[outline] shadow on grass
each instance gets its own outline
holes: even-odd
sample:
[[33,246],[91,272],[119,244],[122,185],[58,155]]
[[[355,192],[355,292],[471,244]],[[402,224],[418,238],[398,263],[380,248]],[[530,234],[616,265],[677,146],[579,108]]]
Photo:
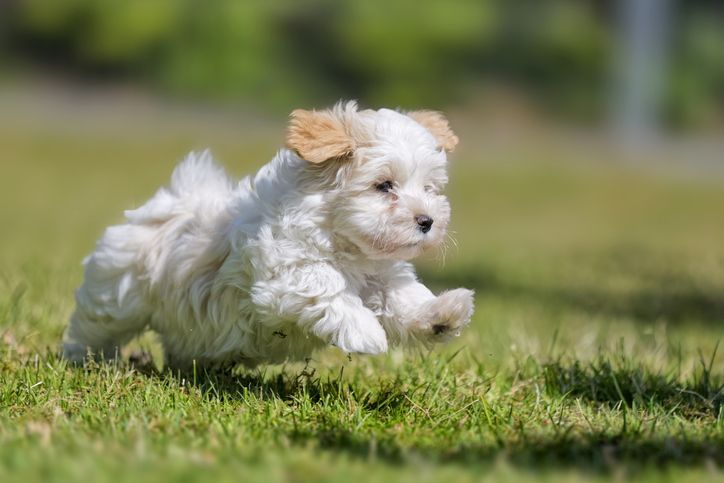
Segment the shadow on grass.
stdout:
[[551,393],[579,398],[589,401],[614,405],[624,404],[628,407],[644,407],[658,406],[664,408],[671,414],[676,414],[686,418],[709,417],[717,418],[724,407],[724,385],[719,377],[711,372],[714,358],[714,354],[709,362],[702,361],[702,367],[690,379],[682,381],[678,374],[674,373],[653,372],[645,367],[634,365],[625,359],[616,364],[602,358],[584,365],[578,360],[568,363],[557,361],[542,364],[542,372],[546,390]]
[[342,370],[336,378],[329,377],[323,380],[315,375],[316,371],[308,366],[296,373],[284,371],[270,376],[264,371],[236,373],[230,370],[198,371],[195,375],[191,372],[168,371],[158,372],[154,366],[150,365],[134,368],[148,376],[168,381],[170,379],[196,387],[207,398],[225,398],[243,402],[251,397],[261,400],[279,400],[289,403],[303,397],[314,405],[330,400],[351,400],[367,411],[373,411],[379,414],[395,410],[409,403],[407,391],[400,390],[398,381],[382,382],[374,391],[359,389],[356,384],[344,380]]
[[[414,464],[423,461],[441,464],[480,465],[493,464],[502,458],[513,465],[533,470],[571,468],[592,473],[608,473],[623,466],[633,472],[649,467],[662,467],[670,464],[692,466],[708,463],[724,464],[724,434],[720,432],[713,435],[670,433],[664,436],[647,434],[648,428],[634,427],[627,428],[624,415],[622,428],[599,430],[584,426],[562,428],[557,432],[529,432],[480,426],[481,442],[456,443],[454,434],[445,436],[442,441],[402,442],[390,427],[373,433],[356,431],[336,419],[332,421],[322,418],[314,428],[298,427],[290,435],[291,440],[299,444],[314,444],[327,451],[344,454],[369,461],[380,460],[390,464]],[[580,377],[590,374],[579,366],[579,370],[549,364],[545,369],[545,383],[548,390],[565,392],[565,396],[616,405],[620,402],[631,404],[639,400],[668,410],[668,417],[679,417],[696,419],[716,417],[720,410],[723,396],[720,385],[718,389],[700,379],[694,384],[681,384],[662,376],[645,377],[641,372],[617,371],[620,389],[613,393],[604,368],[591,369],[593,377]],[[407,410],[413,405],[405,393],[392,387],[384,389],[374,400],[360,401],[366,410],[376,412]],[[328,393],[330,389],[315,389],[313,393]],[[481,436],[492,431],[495,438]],[[562,374],[576,374],[572,378]]]
[[[480,442],[457,443],[454,433],[411,442],[398,437],[394,427],[395,415],[413,409],[416,389],[404,389],[400,381],[389,381],[372,390],[359,387],[358,383],[345,381],[342,377],[323,379],[315,376],[313,369],[306,368],[298,373],[284,372],[270,376],[263,373],[237,374],[214,372],[196,376],[194,383],[207,398],[232,398],[242,404],[248,397],[282,400],[292,405],[299,399],[320,406],[331,400],[353,402],[381,424],[373,429],[352,429],[344,418],[328,417],[321,411],[313,417],[313,425],[302,421],[284,434],[293,442],[302,445],[314,445],[324,450],[366,460],[379,460],[391,464],[411,464],[422,461],[468,465],[487,465],[503,458],[511,464],[532,469],[555,468],[572,468],[593,473],[606,473],[623,465],[632,472],[650,466],[671,464],[691,466],[709,462],[724,465],[724,432],[699,433],[671,432],[656,434],[649,428],[626,427],[624,414],[622,428],[597,429],[582,424],[555,432],[536,430],[519,432],[510,426],[499,430],[478,421],[481,435]],[[714,425],[722,409],[724,394],[721,381],[710,374],[711,363],[688,380],[682,381],[674,374],[655,374],[640,366],[617,364],[602,359],[590,364],[554,362],[539,366],[540,372],[529,377],[541,381],[546,391],[555,396],[605,404],[614,407],[646,407],[670,417],[692,420],[710,419]],[[159,373],[157,377],[167,377],[170,373]]]
[[382,460],[390,464],[449,463],[468,465],[482,465],[494,463],[503,458],[512,465],[537,470],[559,468],[576,469],[592,473],[607,473],[620,464],[635,472],[653,466],[663,469],[666,465],[695,466],[712,462],[717,465],[724,465],[724,436],[705,438],[678,436],[658,438],[590,432],[576,435],[568,434],[557,437],[533,435],[519,441],[496,444],[452,444],[444,450],[424,447],[409,447],[402,444],[393,436],[379,438],[338,427],[329,426],[314,432],[297,431],[291,436],[294,441],[301,444],[312,442],[324,450],[351,455],[366,460]]
[[[518,374],[532,383],[518,386],[514,397],[503,392],[500,407],[486,407],[482,417],[479,395],[470,394],[466,405],[456,411],[454,405],[447,414],[445,405],[434,410],[434,417],[456,415],[441,434],[431,433],[432,428],[421,427],[421,437],[408,432],[401,438],[397,427],[407,419],[399,415],[425,405],[426,395],[439,389],[434,373],[400,374],[397,378],[378,383],[365,384],[355,379],[346,380],[341,371],[338,376],[319,377],[309,366],[297,372],[285,371],[271,374],[260,371],[236,374],[228,371],[185,373],[156,370],[151,362],[134,367],[141,377],[146,377],[161,385],[195,387],[202,398],[230,400],[237,404],[283,401],[291,408],[290,418],[294,419],[294,406],[299,403],[308,406],[306,419],[277,426],[278,436],[298,445],[311,445],[325,451],[368,461],[381,461],[393,465],[425,462],[482,467],[503,459],[511,464],[535,471],[545,469],[573,469],[593,473],[608,473],[623,467],[632,472],[655,466],[675,465],[693,466],[711,462],[724,466],[724,433],[712,426],[710,431],[671,429],[654,432],[655,424],[626,424],[626,408],[639,405],[662,417],[716,425],[721,416],[724,399],[722,382],[710,372],[711,362],[707,362],[697,374],[682,381],[677,375],[652,373],[643,367],[620,361],[601,360],[588,364],[557,361],[538,365],[527,374]],[[518,427],[511,420],[524,420],[537,397],[534,388],[538,384],[557,401],[580,399],[625,409],[612,415],[617,419],[613,425],[601,428],[591,424],[567,423],[556,429],[552,420],[547,425],[535,420],[533,428]],[[351,408],[362,411],[364,419],[375,423],[358,428],[346,418]],[[501,415],[510,411],[514,419],[497,422]],[[465,438],[457,438],[461,429],[467,430]],[[470,429],[479,432],[480,438],[471,437]],[[422,417],[420,425],[435,424]],[[514,406],[520,409],[521,415],[513,413]],[[479,386],[488,385],[481,380]]]
[[[718,417],[724,410],[724,383],[719,375],[711,373],[716,351],[708,361],[701,360],[701,368],[684,380],[675,372],[657,372],[623,358],[615,362],[603,357],[585,364],[578,360],[567,362],[560,360],[539,364],[536,374],[528,376],[533,380],[539,380],[549,394],[617,406],[648,408],[658,407],[684,418]],[[324,379],[315,376],[314,369],[306,368],[295,374],[283,371],[270,377],[263,372],[235,374],[228,372],[206,372],[196,375],[153,371],[155,376],[179,378],[196,387],[208,397],[243,400],[250,395],[260,399],[290,401],[302,396],[314,404],[330,399],[349,399],[366,410],[381,414],[404,407],[410,408],[412,392],[434,383],[421,384],[414,390],[401,390],[404,385],[400,380],[382,382],[374,390],[358,388],[356,383],[346,381],[341,377]]]

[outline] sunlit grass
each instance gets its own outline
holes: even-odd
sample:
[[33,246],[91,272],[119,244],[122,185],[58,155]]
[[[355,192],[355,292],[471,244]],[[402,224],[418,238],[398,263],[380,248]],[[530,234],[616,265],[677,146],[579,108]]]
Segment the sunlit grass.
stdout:
[[[544,149],[534,156],[488,157],[473,144],[454,159],[450,187],[457,244],[448,250],[444,264],[433,255],[420,264],[423,280],[439,289],[463,285],[477,290],[477,308],[471,328],[451,346],[431,353],[395,353],[382,357],[346,357],[333,349],[319,353],[307,366],[297,364],[232,374],[177,374],[160,371],[158,361],[135,368],[123,364],[73,369],[53,355],[73,303],[72,293],[81,276],[80,261],[106,225],[120,220],[122,209],[140,204],[167,179],[174,163],[189,149],[210,146],[234,175],[264,164],[281,144],[283,126],[248,131],[249,120],[179,121],[172,114],[156,113],[153,122],[109,114],[107,119],[82,109],[80,115],[97,116],[65,125],[49,113],[48,119],[1,116],[0,237],[0,480],[122,480],[347,480],[367,477],[403,481],[531,480],[538,477],[558,481],[636,474],[654,479],[701,481],[719,476],[716,466],[724,463],[723,358],[715,352],[724,332],[724,180],[683,178],[612,164],[577,163]],[[134,346],[156,350],[148,336]]]

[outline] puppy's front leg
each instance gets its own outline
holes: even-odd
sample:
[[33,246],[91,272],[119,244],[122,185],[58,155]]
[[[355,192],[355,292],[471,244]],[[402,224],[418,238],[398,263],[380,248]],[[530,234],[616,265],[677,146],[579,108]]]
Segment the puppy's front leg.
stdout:
[[411,338],[418,340],[426,344],[444,342],[460,334],[461,330],[468,325],[473,312],[473,291],[463,288],[443,292],[436,297],[426,286],[417,281],[412,265],[407,264],[397,268],[396,273],[388,279],[386,295],[386,317],[382,320],[390,333],[397,333],[399,341],[403,342]]
[[372,311],[364,306],[360,297],[349,289],[343,275],[327,263],[311,263],[292,267],[284,271],[277,272],[273,278],[255,283],[252,290],[252,300],[262,311],[275,317],[294,319],[308,332],[348,353],[358,353],[375,354],[386,352],[388,348],[387,336],[379,321]]
[[319,300],[314,304],[306,308],[301,315],[300,322],[305,323],[311,323],[311,332],[348,353],[355,353],[376,354],[386,352],[388,348],[387,338],[384,330],[372,311],[363,306],[361,299],[357,296],[348,292],[343,292],[332,297]]

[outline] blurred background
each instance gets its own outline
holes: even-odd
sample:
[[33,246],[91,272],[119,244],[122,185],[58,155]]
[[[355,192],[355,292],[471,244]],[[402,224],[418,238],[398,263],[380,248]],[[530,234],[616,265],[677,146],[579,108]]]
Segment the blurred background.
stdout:
[[128,85],[162,97],[255,107],[280,112],[302,105],[326,105],[340,98],[357,98],[367,105],[452,107],[475,105],[510,97],[558,118],[584,123],[622,122],[626,128],[651,129],[656,125],[682,130],[713,129],[722,124],[724,100],[724,6],[714,0],[580,0],[550,0],[511,2],[500,0],[429,0],[308,1],[156,0],[99,1],[95,0],[6,0],[1,3],[3,76],[24,75],[98,85]]
[[[282,146],[287,113],[298,107],[326,107],[341,98],[356,98],[365,107],[431,108],[446,111],[462,143],[450,160],[454,239],[444,256],[435,253],[421,264],[423,279],[438,287],[469,285],[479,293],[476,327],[466,339],[477,352],[505,355],[515,347],[529,355],[546,346],[558,328],[576,350],[594,349],[629,333],[626,343],[671,347],[688,337],[697,342],[689,348],[712,346],[724,329],[724,33],[724,3],[713,0],[542,0],[513,2],[502,0],[311,0],[307,1],[157,0],[5,0],[0,3],[0,257],[6,294],[23,284],[46,306],[53,328],[37,340],[53,343],[72,307],[71,293],[81,276],[79,263],[106,225],[120,221],[122,210],[140,204],[168,179],[174,164],[189,150],[209,147],[234,176],[257,169]],[[32,316],[21,331],[31,333]]]

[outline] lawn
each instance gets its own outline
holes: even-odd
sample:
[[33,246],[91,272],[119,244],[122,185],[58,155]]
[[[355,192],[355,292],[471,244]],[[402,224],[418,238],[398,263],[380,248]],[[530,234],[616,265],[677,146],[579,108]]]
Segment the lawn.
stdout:
[[238,175],[263,164],[281,144],[283,125],[273,120],[252,121],[229,113],[117,100],[83,103],[74,98],[38,97],[20,92],[0,96],[5,107],[0,116],[0,481],[344,481],[363,478],[400,481],[508,481],[642,478],[654,481],[724,480],[720,468],[724,463],[724,356],[716,350],[724,334],[724,177],[683,167],[656,169],[656,160],[625,164],[585,146],[494,140],[469,123],[461,130],[463,149],[453,158],[450,190],[456,246],[420,262],[421,278],[438,289],[464,286],[476,289],[476,311],[470,328],[451,345],[431,352],[396,352],[380,357],[347,356],[329,348],[307,362],[225,374],[177,374],[162,370],[153,337],[143,337],[130,351],[146,350],[156,357],[133,367],[126,363],[71,369],[54,355],[81,276],[80,262],[104,227],[119,220],[122,209],[139,204],[167,179],[173,164],[189,149],[210,146],[231,172]]

